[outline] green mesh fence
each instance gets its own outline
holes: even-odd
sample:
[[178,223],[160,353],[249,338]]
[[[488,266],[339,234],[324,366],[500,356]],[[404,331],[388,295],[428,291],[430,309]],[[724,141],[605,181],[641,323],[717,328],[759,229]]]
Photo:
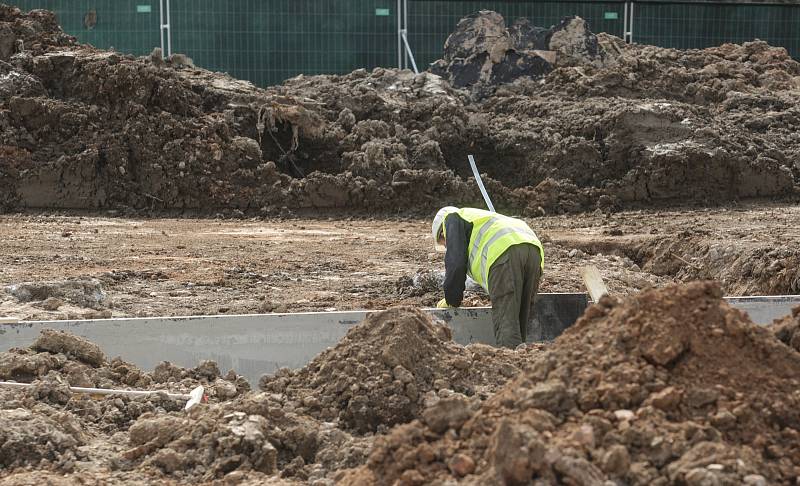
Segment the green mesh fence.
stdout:
[[633,40],[638,43],[678,48],[699,48],[719,45],[726,42],[740,43],[757,39],[765,40],[772,45],[785,47],[794,58],[800,57],[800,5],[682,4],[635,3],[633,21]]
[[546,1],[460,1],[434,0],[408,0],[408,38],[419,68],[423,69],[442,56],[444,43],[462,17],[481,10],[494,10],[504,16],[507,25],[511,25],[516,18],[527,16],[535,26],[549,27],[557,23],[565,16],[577,15],[587,20],[590,28],[595,32],[605,32],[621,37],[623,33],[624,2],[584,2]]
[[191,56],[196,64],[211,69],[227,72],[236,77],[249,80],[259,85],[275,84],[298,74],[341,74],[357,69],[396,65],[397,14],[394,0],[227,0],[171,0],[171,15],[173,52],[182,52]]
[[24,10],[39,9],[47,9],[55,12],[63,29],[68,33],[78,38],[80,42],[91,44],[100,48],[108,49],[113,48],[120,52],[142,55],[150,53],[154,47],[160,45],[159,20],[159,1],[124,0],[0,0],[2,2],[14,5]]
[[[350,72],[355,69],[397,65],[397,0],[171,0],[172,51],[188,54],[198,66],[225,72],[261,86],[278,83],[297,74],[333,74]],[[633,37],[636,42],[680,48],[704,47],[725,42],[742,42],[759,38],[788,49],[793,56],[800,58],[800,5],[751,5],[655,3],[635,3]],[[409,41],[421,70],[441,56],[444,42],[461,17],[482,9],[500,11],[509,24],[519,17],[528,17],[538,26],[549,27],[567,15],[579,15],[587,19],[592,30],[622,36],[624,3],[611,1],[575,1],[509,0],[497,1],[460,0],[408,0],[408,21]],[[85,43],[143,56],[160,44],[159,21],[159,2],[155,0],[1,0],[24,9],[44,8],[55,11],[64,30]]]

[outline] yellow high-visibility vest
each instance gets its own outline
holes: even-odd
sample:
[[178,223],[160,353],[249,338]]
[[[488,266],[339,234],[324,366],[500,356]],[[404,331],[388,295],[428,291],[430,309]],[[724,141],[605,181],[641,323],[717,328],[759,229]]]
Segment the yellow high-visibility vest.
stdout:
[[537,247],[540,253],[541,261],[541,268],[544,269],[544,252],[542,244],[536,235],[524,221],[484,210],[472,208],[463,208],[456,211],[459,216],[473,225],[468,246],[468,273],[470,277],[488,291],[488,277],[491,266],[509,247],[519,244],[531,244]]

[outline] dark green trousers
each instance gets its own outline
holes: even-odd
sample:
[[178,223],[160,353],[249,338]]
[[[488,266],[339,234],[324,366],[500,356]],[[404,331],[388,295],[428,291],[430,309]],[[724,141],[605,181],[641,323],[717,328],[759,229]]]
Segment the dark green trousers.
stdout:
[[492,304],[492,319],[497,346],[514,348],[527,340],[527,325],[541,278],[541,258],[538,248],[530,244],[519,244],[510,247],[493,263],[488,275],[489,293]]

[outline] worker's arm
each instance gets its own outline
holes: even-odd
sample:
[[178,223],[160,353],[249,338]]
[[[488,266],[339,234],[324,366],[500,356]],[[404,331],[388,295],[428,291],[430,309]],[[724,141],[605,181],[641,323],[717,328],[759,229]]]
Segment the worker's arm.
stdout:
[[445,220],[446,242],[445,268],[444,293],[447,304],[453,307],[459,307],[462,303],[466,280],[468,263],[468,249],[469,239],[472,229],[472,224],[464,220],[457,214],[449,214]]

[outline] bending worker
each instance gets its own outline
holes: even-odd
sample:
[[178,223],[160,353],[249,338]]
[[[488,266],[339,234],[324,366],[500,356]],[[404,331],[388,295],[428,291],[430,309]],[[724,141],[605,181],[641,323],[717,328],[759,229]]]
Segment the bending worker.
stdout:
[[492,319],[497,345],[513,348],[526,341],[531,304],[537,292],[543,268],[543,247],[536,235],[524,221],[484,210],[469,208],[444,207],[437,212],[432,225],[432,233],[436,251],[446,251],[445,262],[444,298],[438,303],[437,307],[459,307],[463,299],[467,274],[489,293],[492,304]]

